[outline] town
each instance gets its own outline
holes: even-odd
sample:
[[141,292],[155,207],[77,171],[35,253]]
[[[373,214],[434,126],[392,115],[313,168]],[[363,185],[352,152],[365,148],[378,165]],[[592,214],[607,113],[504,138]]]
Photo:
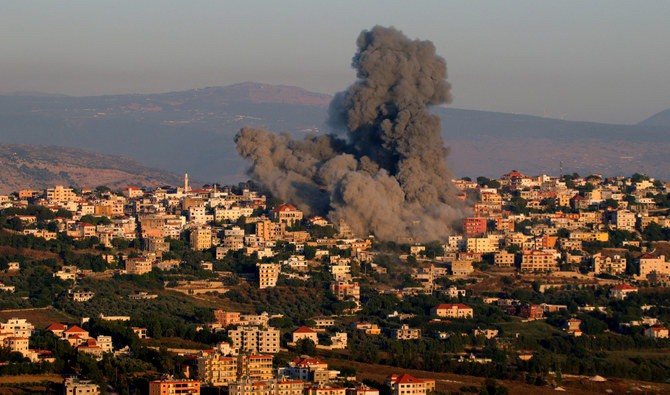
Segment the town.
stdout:
[[112,393],[270,395],[424,395],[430,393],[507,393],[511,389],[590,389],[594,392],[632,390],[670,392],[669,328],[670,238],[670,184],[641,174],[607,178],[597,175],[528,176],[514,170],[495,180],[483,177],[452,180],[469,211],[447,239],[418,243],[413,239],[390,241],[353,233],[344,220],[332,224],[327,218],[309,215],[248,182],[233,186],[207,185],[193,189],[186,174],[183,185],[150,189],[131,186],[115,191],[107,187],[77,188],[58,186],[44,190],[21,190],[0,198],[0,376],[46,377],[16,388],[71,394]]

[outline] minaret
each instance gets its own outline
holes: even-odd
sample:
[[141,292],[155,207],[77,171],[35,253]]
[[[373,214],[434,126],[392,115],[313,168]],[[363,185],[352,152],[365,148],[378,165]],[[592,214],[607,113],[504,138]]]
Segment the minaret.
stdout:
[[187,193],[189,190],[188,177],[188,173],[185,173],[184,180],[184,193]]

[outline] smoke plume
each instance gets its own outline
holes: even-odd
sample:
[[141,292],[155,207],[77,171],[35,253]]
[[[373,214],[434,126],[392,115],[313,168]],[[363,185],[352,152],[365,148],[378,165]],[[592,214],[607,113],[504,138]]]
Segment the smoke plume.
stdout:
[[357,41],[358,50],[351,65],[357,70],[357,81],[344,92],[338,93],[331,102],[329,124],[336,130],[347,130],[345,135],[310,136],[302,140],[295,140],[285,134],[272,134],[262,129],[242,128],[235,138],[238,152],[253,163],[248,173],[278,197],[297,206],[308,214],[324,215],[336,224],[343,219],[356,234],[363,235],[371,232],[379,239],[425,241],[443,239],[450,234],[458,219],[463,216],[461,203],[451,182],[452,175],[446,164],[447,151],[440,134],[440,119],[429,112],[429,106],[451,102],[445,60],[437,55],[431,41],[410,40],[396,29],[377,26],[360,34]]

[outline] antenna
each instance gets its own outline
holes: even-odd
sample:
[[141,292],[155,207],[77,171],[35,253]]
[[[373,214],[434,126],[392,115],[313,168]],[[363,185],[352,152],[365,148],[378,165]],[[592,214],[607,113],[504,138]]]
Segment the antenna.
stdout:
[[559,177],[560,178],[564,177],[563,176],[563,165],[561,160],[559,163],[560,168]]

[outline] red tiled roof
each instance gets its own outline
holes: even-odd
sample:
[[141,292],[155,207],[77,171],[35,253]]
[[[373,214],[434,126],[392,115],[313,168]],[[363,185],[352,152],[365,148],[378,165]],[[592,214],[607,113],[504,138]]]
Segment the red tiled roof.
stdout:
[[397,383],[401,384],[408,383],[423,383],[424,381],[408,374],[403,374],[391,381],[394,383]]
[[306,326],[302,326],[294,331],[293,333],[317,333],[317,332]]
[[76,325],[73,325],[73,326],[66,330],[64,331],[67,333],[87,333],[89,332]]
[[52,323],[45,329],[48,331],[64,331],[68,328],[64,325],[59,323]]
[[612,290],[637,290],[637,288],[627,284],[622,284],[612,287]]
[[287,211],[297,211],[297,208],[294,206],[289,204],[285,204],[285,205],[280,206],[277,208],[272,211],[278,212]]
[[441,304],[435,307],[435,309],[452,309],[453,307],[457,307],[457,309],[472,309],[468,306],[464,304],[458,303],[456,304]]

